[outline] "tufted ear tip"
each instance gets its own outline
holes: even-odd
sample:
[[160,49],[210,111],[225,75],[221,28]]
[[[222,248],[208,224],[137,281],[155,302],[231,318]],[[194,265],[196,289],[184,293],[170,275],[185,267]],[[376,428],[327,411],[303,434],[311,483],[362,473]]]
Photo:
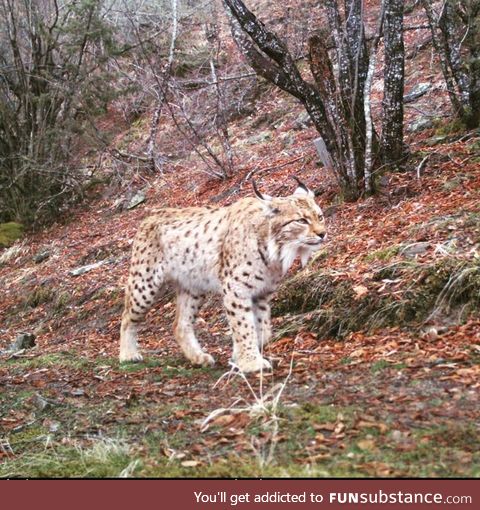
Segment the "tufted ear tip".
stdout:
[[259,190],[257,186],[256,182],[253,178],[251,179],[254,192],[257,197],[258,198],[263,201],[271,201],[272,199],[272,197],[270,195],[262,194]]
[[294,195],[307,195],[313,197],[314,197],[314,192],[307,187],[299,178],[293,175],[290,177],[295,180],[297,182],[298,186],[294,193]]

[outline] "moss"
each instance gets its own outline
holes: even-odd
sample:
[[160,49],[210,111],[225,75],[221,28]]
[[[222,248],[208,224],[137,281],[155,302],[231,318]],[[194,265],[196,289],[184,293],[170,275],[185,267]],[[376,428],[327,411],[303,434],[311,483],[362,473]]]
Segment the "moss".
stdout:
[[13,358],[8,360],[5,364],[12,370],[15,368],[20,370],[27,370],[35,368],[60,367],[66,367],[75,369],[84,368],[90,365],[90,363],[87,359],[77,355],[78,354],[67,352],[57,352],[59,353],[46,354],[30,358]]
[[64,311],[67,306],[71,301],[71,295],[69,292],[63,291],[58,294],[55,298],[53,304],[53,308],[55,313],[59,313],[59,314]]
[[450,135],[462,132],[466,130],[465,124],[459,119],[455,119],[446,123],[438,122],[435,131],[435,135],[440,136]]
[[12,449],[17,453],[34,449],[31,444],[42,442],[45,438],[46,430],[44,427],[37,425],[32,425],[26,427],[22,429],[17,432],[10,434],[9,439],[9,443]]
[[24,301],[24,305],[27,307],[34,308],[42,304],[48,303],[54,300],[56,295],[54,290],[48,287],[41,286],[35,288],[31,293],[27,295]]
[[374,362],[371,367],[371,371],[372,373],[376,373],[381,371],[389,367],[391,365],[385,360],[379,360],[375,362]]
[[0,224],[0,247],[7,247],[11,245],[22,236],[24,228],[22,224],[14,222],[9,222]]
[[369,254],[364,258],[368,262],[376,260],[385,261],[389,261],[398,254],[400,250],[400,246],[390,246],[383,249],[377,250]]
[[355,410],[351,407],[340,406],[319,404],[315,404],[308,402],[299,407],[292,409],[289,414],[289,421],[296,419],[303,423],[308,423],[312,424],[321,423],[328,423],[337,421],[339,415],[341,415],[344,420],[349,419],[353,416]]

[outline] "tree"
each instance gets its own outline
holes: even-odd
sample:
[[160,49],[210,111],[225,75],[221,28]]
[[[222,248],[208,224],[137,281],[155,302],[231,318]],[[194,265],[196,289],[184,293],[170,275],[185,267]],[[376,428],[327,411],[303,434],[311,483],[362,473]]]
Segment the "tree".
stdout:
[[[172,0],[151,0],[145,4],[143,0],[129,0],[128,4],[120,6],[118,12],[126,26],[122,36],[126,44],[133,49],[126,58],[116,62],[124,83],[133,93],[125,96],[121,102],[125,115],[129,119],[145,113],[153,102],[149,134],[143,146],[131,152],[115,150],[111,151],[117,162],[129,164],[133,161],[143,168],[159,171],[163,170],[163,163],[168,160],[164,148],[157,141],[162,120],[169,116],[173,122],[187,150],[194,150],[204,163],[203,171],[212,177],[224,179],[232,174],[234,153],[230,144],[227,126],[232,107],[241,102],[232,98],[231,89],[225,82],[233,79],[221,77],[219,57],[222,49],[222,42],[218,34],[215,4]],[[204,27],[205,39],[192,44],[192,34],[198,26]]]
[[[258,74],[295,97],[303,104],[324,141],[328,152],[330,165],[347,199],[355,199],[364,193],[371,193],[374,189],[374,173],[365,168],[373,161],[374,170],[380,166],[382,148],[370,120],[365,118],[365,100],[371,89],[365,87],[369,66],[369,59],[363,19],[365,3],[361,0],[344,0],[343,16],[337,0],[326,0],[325,5],[329,27],[317,30],[318,34],[309,39],[309,62],[314,84],[306,80],[301,74],[294,59],[281,39],[254,16],[241,0],[223,0],[229,16],[233,37],[241,51]],[[387,73],[384,79],[395,81],[390,87],[395,96],[388,96],[384,104],[384,116],[396,115],[396,120],[385,120],[384,125],[388,127],[391,134],[382,141],[390,143],[393,134],[398,134],[397,124],[403,113],[399,116],[394,99],[400,89],[403,96],[403,72],[399,83],[393,73]],[[403,43],[392,48],[392,55],[403,49]],[[403,70],[403,52],[394,61],[400,61]],[[367,138],[367,126],[369,131],[370,145]],[[390,129],[390,123],[397,128]],[[396,15],[403,16],[402,10]]]
[[385,56],[384,73],[384,82],[382,140],[383,158],[384,164],[392,168],[401,165],[404,155],[403,132],[403,102],[404,80],[404,55],[403,32],[403,14],[404,0],[385,0],[384,39]]
[[108,97],[105,74],[99,70],[115,47],[112,34],[103,17],[102,3],[93,0],[71,1],[60,4],[55,0],[29,1],[0,0],[0,146],[0,221],[13,220],[30,223],[52,212],[56,212],[66,198],[79,189],[83,174],[69,164],[72,149],[83,129],[87,117],[104,108]]
[[431,0],[422,0],[432,34],[433,45],[438,54],[441,68],[446,84],[449,96],[455,115],[461,119],[467,127],[474,128],[480,126],[480,0],[463,0],[459,1],[445,0],[436,4]]

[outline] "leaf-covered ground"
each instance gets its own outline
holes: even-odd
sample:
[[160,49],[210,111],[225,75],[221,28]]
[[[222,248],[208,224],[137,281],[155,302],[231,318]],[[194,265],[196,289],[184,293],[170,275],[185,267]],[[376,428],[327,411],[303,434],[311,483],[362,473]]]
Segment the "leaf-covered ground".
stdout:
[[[297,314],[285,311],[273,320],[280,337],[266,350],[276,363],[273,375],[241,377],[226,375],[231,348],[226,324],[215,299],[203,311],[199,326],[201,337],[219,362],[214,369],[193,368],[180,355],[170,332],[175,307],[167,298],[150,314],[141,334],[147,362],[136,365],[119,365],[117,358],[118,329],[131,237],[140,218],[149,212],[147,207],[126,212],[112,212],[110,200],[99,201],[72,220],[33,237],[2,267],[2,348],[6,348],[17,332],[26,331],[37,334],[37,347],[16,355],[4,351],[0,360],[2,449],[1,476],[354,476],[478,476],[480,472],[479,435],[480,321],[474,312],[462,317],[462,310],[436,299],[438,308],[426,322],[408,322],[369,331],[351,331],[333,338],[317,334],[322,328],[308,327],[313,311]],[[290,287],[300,278],[321,283],[323,274],[350,283],[355,301],[370,296],[395,296],[404,301],[421,276],[421,268],[452,260],[478,268],[480,171],[469,140],[435,147],[436,154],[444,154],[437,165],[432,154],[432,164],[419,176],[401,173],[390,177],[382,196],[355,204],[331,205],[328,242],[324,253],[304,271],[291,274]],[[71,268],[105,259],[107,263],[78,277],[70,275]],[[263,181],[266,189],[284,181],[291,169],[287,166]],[[420,269],[392,276],[377,272],[406,263]],[[423,243],[421,253],[405,254],[402,247]],[[33,257],[48,250],[50,256],[37,264]],[[171,176],[164,197],[179,183]],[[213,190],[209,190],[197,202],[209,200]],[[316,187],[324,184],[310,177],[309,184]],[[316,305],[328,309],[328,300]],[[332,189],[326,186],[324,202]]]
[[[101,183],[92,189],[90,201],[53,226],[0,252],[0,476],[178,476],[193,477],[204,476],[480,476],[480,315],[480,145],[479,133],[458,131],[458,126],[438,121],[435,127],[409,137],[411,156],[407,171],[379,178],[380,195],[354,204],[343,203],[329,174],[317,164],[312,141],[317,135],[313,128],[298,127],[299,106],[278,92],[268,89],[254,116],[231,125],[232,143],[240,161],[235,178],[217,183],[201,172],[201,162],[196,156],[167,165],[159,177],[132,172],[129,183],[130,195],[144,188],[147,201],[131,210],[122,209],[118,194],[126,192]],[[171,332],[175,308],[169,295],[150,313],[141,331],[141,345],[147,360],[140,364],[118,364],[118,332],[132,238],[139,223],[153,207],[231,202],[251,192],[247,177],[254,175],[263,190],[272,194],[287,194],[294,188],[290,176],[295,173],[316,191],[328,217],[328,240],[322,253],[305,269],[292,271],[276,299],[274,325],[277,337],[265,353],[275,361],[274,373],[243,377],[228,373],[231,347],[227,325],[215,298],[204,308],[199,321],[199,335],[218,363],[212,369],[193,368],[180,354]],[[407,123],[414,121],[419,112],[435,107],[440,117],[448,105],[429,51],[420,50],[419,58],[407,62],[407,92],[420,81],[429,80],[436,84],[407,111]],[[15,354],[6,349],[20,332],[35,333],[37,346]],[[167,121],[161,124],[160,136],[174,149],[178,141]],[[71,274],[72,269],[99,262],[103,263],[78,277]],[[407,32],[407,51],[414,51],[422,39]],[[381,90],[374,91],[373,110],[381,103]],[[115,144],[132,135],[128,130],[116,135]]]

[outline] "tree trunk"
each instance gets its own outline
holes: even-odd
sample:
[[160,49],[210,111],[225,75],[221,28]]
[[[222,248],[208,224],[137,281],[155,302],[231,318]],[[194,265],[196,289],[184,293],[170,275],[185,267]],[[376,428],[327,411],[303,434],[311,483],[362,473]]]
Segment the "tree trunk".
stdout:
[[[346,199],[353,200],[362,195],[373,192],[372,166],[378,162],[379,143],[370,117],[368,125],[364,113],[370,114],[369,103],[365,109],[365,98],[370,89],[366,89],[369,61],[364,28],[364,0],[344,0],[344,9],[340,9],[338,0],[326,0],[324,4],[330,26],[309,39],[310,70],[315,81],[314,87],[304,80],[285,44],[249,11],[241,0],[223,0],[229,17],[233,37],[240,50],[258,74],[298,99],[308,112],[325,145],[329,157],[324,159],[331,162],[331,169],[335,175]],[[403,119],[403,41],[402,34],[403,14],[402,1],[389,1],[396,9],[391,12],[390,67],[384,110],[389,116],[384,125],[385,138],[395,162],[403,157],[402,125]],[[369,174],[365,175],[366,160],[369,166]]]
[[174,55],[176,43],[178,26],[177,15],[177,0],[171,0],[172,16],[172,27],[168,59],[163,70],[160,77],[156,77],[157,82],[156,84],[157,104],[152,116],[146,154],[149,161],[151,170],[153,171],[157,170],[156,141],[162,108],[166,99],[168,83],[170,78],[174,59]]
[[336,130],[330,119],[325,105],[318,89],[312,86],[302,78],[293,58],[285,46],[276,35],[268,30],[246,7],[241,0],[224,0],[231,25],[232,35],[238,47],[258,74],[300,100],[309,114],[315,126],[321,135],[324,141],[332,162],[332,170],[348,198],[358,198],[358,187],[352,177],[350,152],[343,139],[338,139]]
[[455,115],[463,121],[467,127],[474,128],[480,126],[480,0],[464,0],[460,1],[444,0],[440,5],[440,12],[435,12],[432,0],[421,0],[431,27],[433,44],[437,53],[451,103]]
[[404,81],[404,54],[403,31],[403,0],[386,0],[385,5],[384,36],[385,57],[384,72],[384,95],[383,99],[382,146],[384,164],[393,169],[401,166],[404,156],[403,133],[403,103]]

